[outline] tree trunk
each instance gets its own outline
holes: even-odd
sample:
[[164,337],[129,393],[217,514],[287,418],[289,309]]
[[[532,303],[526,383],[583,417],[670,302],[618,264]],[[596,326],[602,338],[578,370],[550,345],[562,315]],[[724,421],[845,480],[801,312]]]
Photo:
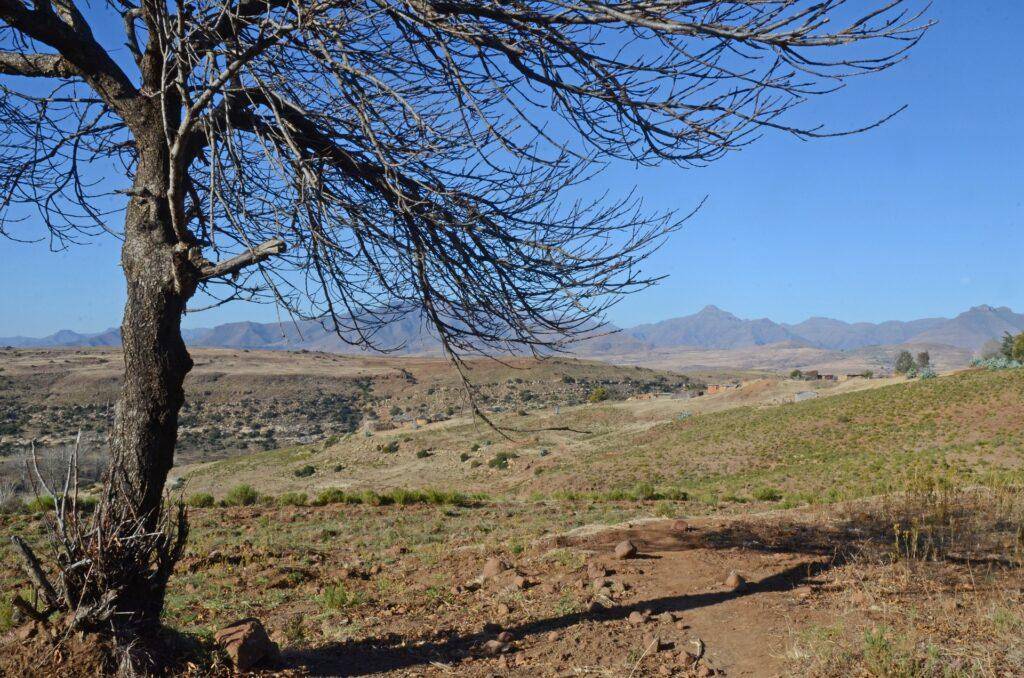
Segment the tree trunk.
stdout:
[[[173,463],[178,427],[178,413],[184,401],[183,381],[193,365],[181,335],[180,324],[186,303],[194,292],[196,276],[173,232],[167,187],[169,179],[166,145],[161,135],[137,136],[139,163],[127,212],[121,261],[127,285],[127,299],[121,329],[125,368],[124,381],[110,440],[111,464],[102,510],[111,516],[112,522],[133,519],[144,523],[147,533],[159,529],[165,481]],[[166,576],[154,576],[149,562],[123,573],[118,611],[130,613],[132,624],[157,624],[163,604]]]

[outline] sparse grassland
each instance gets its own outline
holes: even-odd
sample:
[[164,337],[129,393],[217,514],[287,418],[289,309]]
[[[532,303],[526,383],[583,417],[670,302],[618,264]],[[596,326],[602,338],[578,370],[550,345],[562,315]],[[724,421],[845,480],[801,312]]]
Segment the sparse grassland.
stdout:
[[[238,617],[259,616],[285,648],[288,661],[314,674],[356,672],[486,675],[506,670],[655,675],[663,668],[682,676],[678,656],[700,637],[707,645],[704,663],[730,675],[887,676],[999,676],[1024,674],[1024,618],[1024,370],[971,372],[781,404],[771,383],[703,403],[680,400],[598,402],[496,416],[522,430],[508,438],[464,420],[316,441],[181,469],[192,510],[192,539],[169,592],[166,622],[180,630],[205,637]],[[500,627],[514,634],[516,651],[504,661],[480,656],[480,647]],[[40,515],[3,516],[3,531],[39,539]],[[653,558],[622,563],[609,559],[612,546],[628,536]],[[516,567],[501,579],[473,583],[485,560],[493,555]],[[25,584],[0,543],[0,581],[7,592]],[[673,650],[645,655],[640,641],[652,631],[673,644]],[[592,584],[586,568],[596,561],[610,566],[604,589]],[[743,591],[728,591],[721,582],[734,570],[751,582]],[[626,621],[630,612],[651,609],[654,616],[639,627]]]

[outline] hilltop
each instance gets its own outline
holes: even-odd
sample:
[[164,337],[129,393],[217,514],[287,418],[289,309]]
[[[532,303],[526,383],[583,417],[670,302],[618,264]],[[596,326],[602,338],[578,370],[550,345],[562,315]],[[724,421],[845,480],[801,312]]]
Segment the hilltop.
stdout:
[[[874,323],[853,323],[818,317],[791,326],[767,319],[743,319],[712,305],[691,315],[628,328],[606,327],[607,333],[570,346],[574,355],[613,362],[666,368],[682,371],[712,368],[787,370],[794,368],[821,368],[838,371],[888,368],[891,356],[902,349],[930,350],[944,367],[962,367],[986,342],[1024,331],[1024,316],[1004,307],[978,306],[953,317]],[[264,350],[308,350],[349,355],[368,355],[313,321],[279,323],[240,322],[184,331],[186,342],[194,347]],[[395,355],[441,356],[440,345],[418,318],[410,317],[387,325],[375,338],[379,346],[395,349]],[[67,330],[39,339],[20,337],[0,338],[0,345],[26,347],[119,346],[119,331],[112,329],[96,334],[81,334]]]

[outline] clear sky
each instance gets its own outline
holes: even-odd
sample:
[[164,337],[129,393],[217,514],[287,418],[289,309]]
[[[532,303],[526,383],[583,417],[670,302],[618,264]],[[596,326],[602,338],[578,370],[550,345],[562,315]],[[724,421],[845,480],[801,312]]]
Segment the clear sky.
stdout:
[[[688,314],[712,303],[742,316],[796,322],[813,315],[872,321],[954,314],[976,304],[1006,305],[1024,313],[1024,123],[1023,50],[1024,9],[1018,0],[936,0],[930,15],[940,21],[906,63],[886,73],[852,82],[844,91],[804,106],[797,120],[827,122],[834,128],[857,127],[908,103],[909,109],[883,127],[858,136],[808,142],[774,134],[706,169],[685,170],[670,166],[637,171],[627,163],[612,165],[593,185],[594,192],[624,193],[637,185],[649,209],[689,209],[707,194],[709,203],[648,263],[647,272],[670,275],[666,281],[618,306],[609,318],[621,327]],[[0,240],[0,336],[48,334],[63,328],[94,332],[118,325],[124,296],[116,240],[108,237],[63,253],[50,253],[45,243],[29,245]],[[186,318],[189,327],[239,320],[274,321],[274,309],[237,304]]]

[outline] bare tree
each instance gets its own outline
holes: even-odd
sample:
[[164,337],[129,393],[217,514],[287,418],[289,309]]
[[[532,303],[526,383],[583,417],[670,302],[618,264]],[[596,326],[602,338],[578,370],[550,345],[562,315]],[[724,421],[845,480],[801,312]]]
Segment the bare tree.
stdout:
[[[702,166],[750,143],[768,129],[810,138],[850,132],[788,123],[790,109],[859,75],[880,72],[900,61],[928,27],[911,0],[477,0],[113,0],[85,11],[70,0],[0,0],[3,152],[0,173],[4,213],[0,233],[28,240],[21,230],[41,222],[52,248],[68,247],[107,230],[123,240],[121,261],[129,291],[122,329],[126,375],[110,440],[112,464],[97,520],[104,530],[159,531],[164,484],[172,462],[185,376],[193,366],[180,333],[180,319],[198,290],[218,302],[246,298],[275,302],[296,318],[318,320],[352,343],[377,348],[380,328],[411,313],[423,318],[455,360],[470,352],[559,349],[567,339],[594,331],[610,303],[653,282],[638,266],[680,221],[676,214],[646,215],[635,197],[584,202],[576,189],[609,159]],[[105,582],[117,590],[105,603],[122,629],[157,622],[174,549],[153,561],[131,557]],[[102,44],[91,25],[123,27],[113,46]],[[99,603],[100,589],[90,584],[66,595]],[[108,223],[123,214],[123,229]]]

